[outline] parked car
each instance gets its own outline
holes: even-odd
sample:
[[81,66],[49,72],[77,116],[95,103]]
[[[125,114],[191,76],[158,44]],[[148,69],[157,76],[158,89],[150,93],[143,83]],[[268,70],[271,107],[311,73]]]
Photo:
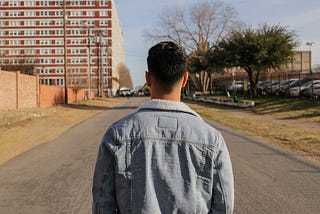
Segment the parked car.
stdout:
[[121,88],[119,91],[119,95],[122,96],[132,96],[133,95],[133,91],[131,89],[127,88]]
[[[289,92],[290,96],[299,96],[301,91],[309,87],[311,87],[312,83],[313,82],[309,80],[309,81],[300,86],[296,84],[292,85],[292,88],[291,86]],[[313,83],[315,84],[320,82],[320,80],[314,80]]]
[[291,86],[292,85],[299,81],[299,79],[291,79],[287,80],[281,81],[279,87],[274,90],[274,94],[277,95],[281,95],[288,94],[288,91]]
[[318,84],[314,86],[314,95],[319,96],[320,96],[320,84]]
[[265,91],[268,93],[272,94],[277,87],[279,87],[280,82],[271,82],[271,84],[270,84],[265,87]]
[[236,91],[234,92],[239,92],[243,91],[244,87],[244,82],[242,81],[233,81],[232,83],[228,88],[229,91],[231,92]]
[[290,85],[295,83],[299,79],[290,79],[288,80],[283,80],[279,82],[273,82],[270,86],[266,88],[266,91],[271,94],[274,94],[278,96],[278,95],[285,94],[288,89],[290,86]]
[[257,93],[260,94],[265,94],[265,93],[268,87],[269,89],[271,85],[271,81],[258,81],[257,85],[256,83]]
[[320,82],[315,82],[317,83],[313,83],[313,89],[314,93],[312,95],[312,84],[308,85],[310,86],[304,89],[300,92],[301,95],[307,97],[311,97],[315,95],[317,95],[320,85]]

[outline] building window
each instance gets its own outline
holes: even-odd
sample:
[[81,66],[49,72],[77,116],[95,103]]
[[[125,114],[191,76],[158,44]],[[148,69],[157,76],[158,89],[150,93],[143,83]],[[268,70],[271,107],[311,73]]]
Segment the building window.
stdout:
[[50,20],[41,20],[40,23],[41,26],[51,26],[52,25],[52,21]]
[[93,5],[95,5],[95,1],[93,0],[87,0],[87,5],[95,6]]
[[56,85],[59,86],[64,86],[64,79],[60,78],[59,78],[57,79],[56,80]]
[[57,6],[63,6],[63,1],[62,0],[60,1],[56,1],[55,4]]
[[25,36],[34,36],[36,34],[35,30],[25,30],[24,33]]
[[10,17],[17,17],[22,16],[22,12],[20,11],[10,11],[9,14]]
[[93,16],[94,18],[95,14],[95,11],[87,11],[87,16]]
[[31,6],[36,6],[36,1],[32,0],[31,1],[29,0],[25,0],[24,2],[24,6],[30,7]]
[[10,0],[9,2],[9,6],[12,7],[16,7],[21,6],[21,2],[19,1],[14,1]]
[[109,20],[101,20],[100,22],[100,26],[109,26]]
[[16,46],[21,45],[21,40],[10,40],[9,43],[11,46]]
[[56,20],[55,22],[55,26],[63,26],[64,22],[63,24],[63,20]]
[[71,12],[71,16],[83,16],[83,11],[79,10],[72,10]]
[[9,21],[9,26],[20,26],[21,25],[21,21]]
[[33,49],[25,49],[25,54],[28,55],[35,55],[36,53],[37,52]]
[[51,59],[44,58],[40,59],[40,64],[51,64],[52,63],[52,59]]
[[109,11],[107,10],[100,10],[100,16],[107,16],[108,18],[109,14]]
[[35,17],[36,16],[36,12],[34,11],[25,11],[24,14],[26,17]]
[[56,61],[57,64],[63,64],[64,63],[64,59],[62,58],[57,58]]
[[56,14],[54,15],[59,16],[63,16],[63,11],[56,11]]
[[64,49],[58,48],[60,49],[56,49],[56,54],[64,54]]
[[50,85],[52,85],[52,79],[40,79],[41,84]]
[[40,1],[40,5],[43,6],[48,6],[49,4],[49,2],[47,1]]
[[36,41],[34,40],[25,40],[24,42],[25,46],[32,46],[36,45]]
[[9,51],[9,55],[20,55],[21,54],[21,50],[17,49],[10,49]]
[[109,2],[109,0],[101,0],[100,2],[100,6],[108,6]]
[[52,49],[41,49],[40,51],[40,55],[41,54],[47,55],[52,54]]
[[62,30],[56,30],[55,34],[58,35],[64,35],[64,31]]
[[55,44],[58,45],[63,45],[64,43],[63,39],[57,39],[56,41],[55,39]]
[[36,26],[36,22],[32,20],[28,20],[24,21],[24,26]]
[[63,73],[63,68],[57,68],[56,71],[57,74],[63,74],[64,72]]

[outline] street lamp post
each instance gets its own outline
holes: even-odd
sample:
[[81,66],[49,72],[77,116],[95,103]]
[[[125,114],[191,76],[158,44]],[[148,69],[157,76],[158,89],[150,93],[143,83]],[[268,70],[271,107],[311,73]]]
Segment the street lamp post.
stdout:
[[313,79],[312,64],[311,62],[312,62],[311,52],[312,46],[316,43],[314,42],[307,42],[306,45],[309,46],[309,66],[310,72],[311,82],[312,80],[311,85],[311,96],[315,95],[314,94],[314,90]]
[[68,93],[67,76],[67,34],[67,24],[66,7],[66,0],[63,0],[63,21],[64,39],[64,83],[65,99],[64,103],[67,104],[68,104]]

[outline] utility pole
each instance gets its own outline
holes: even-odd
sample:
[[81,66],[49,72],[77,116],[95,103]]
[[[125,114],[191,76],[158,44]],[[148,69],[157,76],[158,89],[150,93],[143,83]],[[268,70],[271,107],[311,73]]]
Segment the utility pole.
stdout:
[[65,99],[64,103],[67,104],[68,104],[68,93],[67,76],[67,34],[67,24],[66,7],[66,0],[63,0],[63,15],[64,39],[64,83]]
[[103,83],[103,65],[102,52],[103,44],[102,37],[102,33],[100,30],[99,35],[99,65],[100,81],[100,92],[101,92],[100,96],[103,97],[103,88],[104,90]]
[[84,22],[86,23],[87,37],[87,65],[88,81],[88,98],[90,101],[91,97],[91,65],[90,67],[91,63],[90,52],[91,52],[90,47],[91,43],[90,36],[90,29],[88,23],[89,22]]
[[313,45],[316,43],[314,42],[308,42],[307,41],[306,46],[309,46],[309,63],[310,75],[312,83],[311,84],[311,95],[313,98],[314,94],[314,90],[313,79],[312,64],[311,62],[312,62],[311,50]]

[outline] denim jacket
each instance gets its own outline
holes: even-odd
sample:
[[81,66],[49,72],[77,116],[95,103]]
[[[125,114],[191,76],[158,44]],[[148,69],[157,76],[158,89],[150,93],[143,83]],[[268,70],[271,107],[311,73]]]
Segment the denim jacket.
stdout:
[[99,148],[93,180],[93,213],[148,213],[152,214],[163,213],[233,213],[234,193],[232,165],[224,139],[218,131],[204,122],[198,114],[191,110],[188,106],[181,102],[158,100],[151,100],[138,109],[138,111],[114,123],[106,132]]

